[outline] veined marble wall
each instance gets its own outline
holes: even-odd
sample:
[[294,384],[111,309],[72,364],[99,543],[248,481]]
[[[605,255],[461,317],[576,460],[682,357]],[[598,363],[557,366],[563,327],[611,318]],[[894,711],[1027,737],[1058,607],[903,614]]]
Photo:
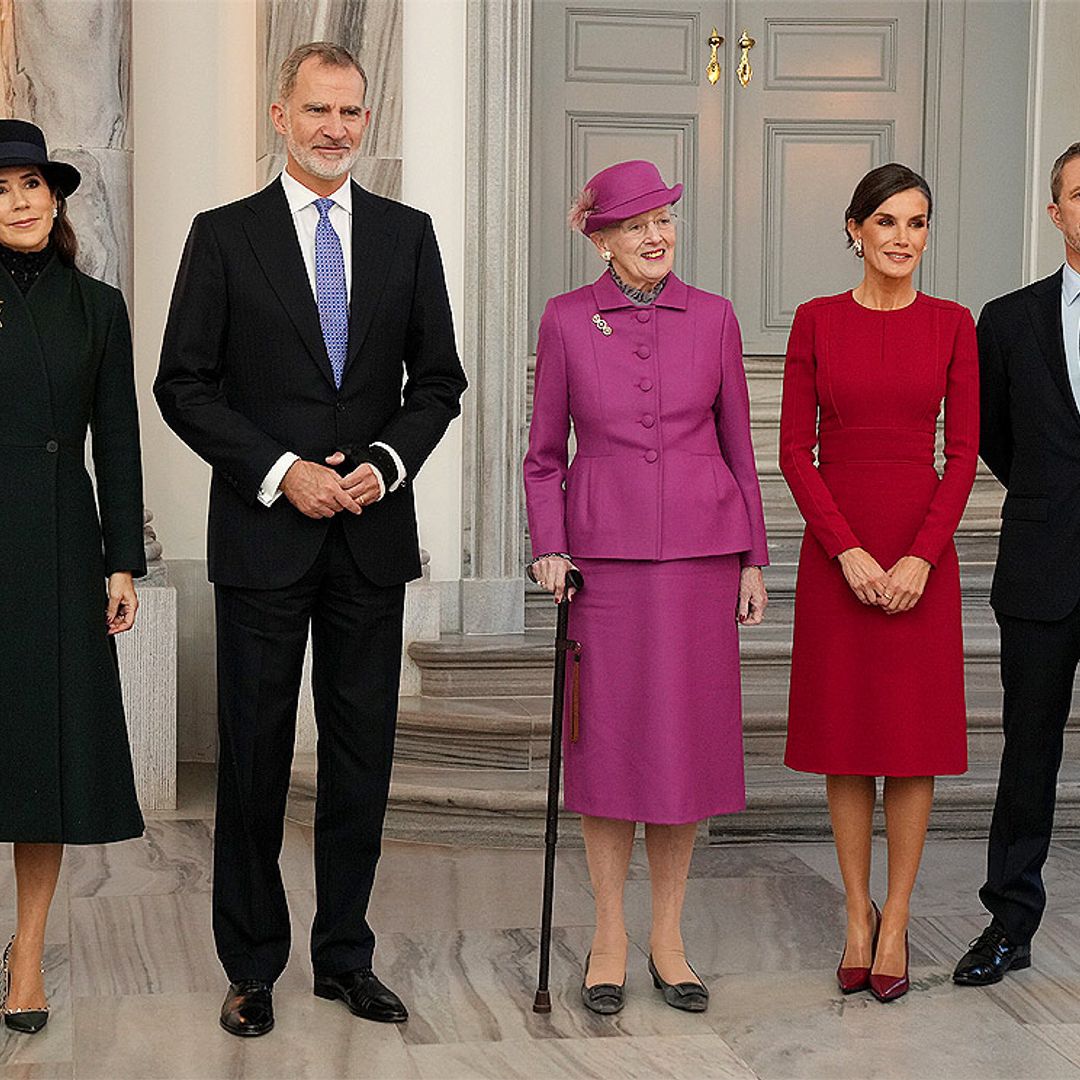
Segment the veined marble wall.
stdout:
[[132,282],[132,186],[133,148],[129,118],[129,66],[131,23],[131,0],[0,0],[0,116],[32,120],[44,130],[51,155],[75,165],[82,173],[82,184],[70,201],[70,212],[80,243],[80,266],[87,272],[121,287],[130,298]]
[[402,172],[402,0],[260,0],[257,23],[259,36],[259,107],[262,111],[258,134],[258,175],[266,183],[285,166],[285,150],[269,118],[268,108],[275,95],[278,70],[282,62],[295,46],[311,41],[330,41],[347,47],[358,59],[368,76],[367,102],[372,108],[372,120],[364,138],[364,151],[353,170],[353,177],[367,189],[392,198],[401,198]]

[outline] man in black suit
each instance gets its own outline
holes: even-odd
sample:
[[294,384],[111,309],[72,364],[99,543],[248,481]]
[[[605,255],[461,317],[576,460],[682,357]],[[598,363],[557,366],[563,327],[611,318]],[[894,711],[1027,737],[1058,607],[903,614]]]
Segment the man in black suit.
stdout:
[[1031,966],[1031,941],[1047,903],[1041,874],[1051,837],[1058,772],[1080,650],[1080,252],[1080,143],[1074,143],[1057,160],[1052,168],[1050,217],[1064,236],[1066,262],[1054,275],[986,304],[978,323],[981,383],[981,456],[1007,490],[991,600],[1000,629],[1005,744],[989,843],[987,880],[979,894],[993,920],[955,967],[954,981],[965,986],[997,983],[1008,970]]
[[303,658],[310,626],[313,652],[313,688],[319,736],[315,844],[316,913],[310,938],[316,995],[343,1001],[358,1016],[390,1022],[406,1020],[406,1007],[371,971],[375,937],[365,917],[379,853],[392,759],[399,681],[405,582],[421,574],[411,480],[457,414],[466,381],[458,358],[440,257],[429,216],[365,191],[348,177],[370,117],[364,71],[346,49],[317,42],[296,49],[283,64],[273,122],[286,141],[289,159],[282,175],[253,197],[196,216],[180,263],[154,392],[167,423],[213,468],[208,527],[208,569],[216,591],[219,754],[214,873],[214,930],[218,953],[230,981],[220,1023],[234,1035],[262,1035],[273,1027],[272,987],[290,953],[290,920],[279,865]]

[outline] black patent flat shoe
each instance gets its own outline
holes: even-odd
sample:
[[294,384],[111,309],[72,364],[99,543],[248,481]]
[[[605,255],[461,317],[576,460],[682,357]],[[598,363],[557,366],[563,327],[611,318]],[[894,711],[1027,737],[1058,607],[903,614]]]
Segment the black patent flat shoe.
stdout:
[[625,1004],[625,976],[622,985],[607,983],[600,983],[589,987],[586,983],[591,956],[591,952],[586,956],[585,971],[581,988],[581,995],[583,1003],[589,1010],[602,1015],[610,1015],[620,1012]]
[[370,969],[357,969],[334,976],[315,976],[313,990],[316,996],[330,1000],[341,1000],[353,1015],[368,1020],[384,1023],[402,1023],[408,1020],[408,1010],[397,994],[383,984]]
[[[677,984],[670,984],[661,977],[650,954],[648,961],[648,970],[652,977],[655,988],[662,991],[665,1002],[671,1007],[690,1012],[705,1012],[708,1006],[709,991],[702,982],[685,982]],[[688,964],[692,972],[697,975],[696,971]]]
[[3,997],[0,1001],[0,1011],[3,1015],[4,1025],[8,1030],[22,1034],[34,1034],[40,1032],[47,1024],[49,1017],[49,1006],[47,1005],[42,1009],[8,1009],[6,1004],[10,994],[11,985],[10,956],[15,938],[14,934],[4,950],[0,973],[3,984]]
[[221,1010],[220,1023],[223,1030],[240,1037],[258,1037],[266,1034],[273,1029],[275,1023],[271,983],[254,980],[245,980],[230,984]]

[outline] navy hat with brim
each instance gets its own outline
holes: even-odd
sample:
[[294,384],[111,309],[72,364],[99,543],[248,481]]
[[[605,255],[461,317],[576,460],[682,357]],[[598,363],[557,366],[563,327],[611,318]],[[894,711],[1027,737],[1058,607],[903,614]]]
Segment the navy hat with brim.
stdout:
[[67,198],[79,187],[81,175],[75,167],[67,163],[49,159],[44,135],[40,128],[30,122],[14,119],[0,119],[0,168],[24,165],[31,165],[39,169],[51,187],[58,190]]

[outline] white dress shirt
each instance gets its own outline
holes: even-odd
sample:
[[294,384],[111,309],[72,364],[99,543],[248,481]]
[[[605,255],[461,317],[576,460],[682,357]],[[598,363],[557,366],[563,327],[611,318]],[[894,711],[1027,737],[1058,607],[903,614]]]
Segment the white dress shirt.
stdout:
[[1074,396],[1080,406],[1080,273],[1067,262],[1063,266],[1061,306],[1062,327],[1067,368]]
[[[291,214],[313,295],[317,299],[315,259],[315,231],[321,215],[314,201],[320,197],[283,169],[280,179]],[[347,294],[351,301],[352,269],[351,263],[352,209],[350,176],[346,175],[338,189],[328,196],[333,202],[329,212],[329,220],[340,241],[343,255]],[[258,495],[259,500],[269,508],[281,494],[280,484],[288,470],[299,457],[295,453],[287,452],[278,459],[265,476]],[[394,449],[385,443],[377,442],[372,444],[383,448],[392,456],[398,471],[397,479],[389,490],[394,491],[403,483],[406,474],[404,464]],[[372,464],[372,470],[378,483],[380,500],[386,493],[387,489],[380,470]]]

